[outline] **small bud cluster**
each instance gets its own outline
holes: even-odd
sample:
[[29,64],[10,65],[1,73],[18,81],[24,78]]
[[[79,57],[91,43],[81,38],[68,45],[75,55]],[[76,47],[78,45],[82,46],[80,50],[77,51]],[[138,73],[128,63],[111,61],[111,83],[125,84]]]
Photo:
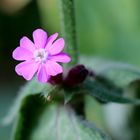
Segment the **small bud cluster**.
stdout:
[[51,76],[50,80],[49,78],[49,83],[53,85],[63,84],[66,88],[67,87],[71,88],[76,86],[80,84],[85,80],[89,73],[88,69],[86,69],[84,65],[81,64],[77,65],[73,67],[70,69],[65,77],[64,78],[62,73],[55,76]]

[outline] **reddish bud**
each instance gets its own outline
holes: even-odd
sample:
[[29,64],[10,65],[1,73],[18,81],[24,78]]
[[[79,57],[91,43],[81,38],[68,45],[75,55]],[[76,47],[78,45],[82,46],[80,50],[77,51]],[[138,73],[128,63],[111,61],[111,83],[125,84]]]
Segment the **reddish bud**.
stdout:
[[53,85],[57,85],[61,84],[63,80],[63,76],[62,73],[59,74],[55,76],[51,76],[48,82]]
[[64,85],[66,85],[68,87],[74,87],[83,82],[86,78],[89,72],[88,71],[85,67],[84,65],[80,64],[81,65],[77,65],[70,69],[65,79],[64,80]]

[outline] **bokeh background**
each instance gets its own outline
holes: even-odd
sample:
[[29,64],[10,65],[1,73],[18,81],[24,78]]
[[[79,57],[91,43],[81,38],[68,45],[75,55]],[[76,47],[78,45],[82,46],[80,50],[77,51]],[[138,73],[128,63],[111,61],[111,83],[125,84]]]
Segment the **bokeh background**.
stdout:
[[[75,0],[77,35],[80,53],[85,55],[98,56],[96,57],[106,58],[129,63],[134,65],[138,67],[140,66],[140,15],[139,17],[140,9],[140,0]],[[0,3],[0,122],[7,113],[9,108],[13,103],[19,89],[25,82],[23,79],[15,74],[14,68],[17,62],[12,59],[11,55],[13,50],[19,45],[19,41],[22,36],[26,35],[31,38],[32,36],[32,31],[36,29],[41,27],[45,29],[49,34],[56,32],[60,32],[60,24],[59,5],[58,0],[1,0]],[[90,120],[94,120],[100,127],[106,129],[112,135],[118,135],[117,131],[119,130],[119,124],[114,124],[113,119],[117,120],[122,118],[116,117],[114,113],[110,114],[110,109],[112,111],[117,108],[117,112],[121,112],[122,107],[119,105],[111,105],[115,107],[107,107],[105,113],[101,111],[100,105],[88,99],[87,107],[88,117]],[[6,127],[0,126],[0,140],[9,140],[10,138],[12,125]],[[107,120],[111,123],[110,126],[106,126]],[[115,131],[116,132],[111,132],[110,128]]]

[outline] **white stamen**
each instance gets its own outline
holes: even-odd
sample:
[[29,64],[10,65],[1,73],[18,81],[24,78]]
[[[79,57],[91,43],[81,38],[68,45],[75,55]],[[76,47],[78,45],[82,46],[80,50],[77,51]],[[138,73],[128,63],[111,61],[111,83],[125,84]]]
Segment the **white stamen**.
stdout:
[[46,50],[42,48],[37,50],[34,52],[34,57],[36,62],[45,62],[47,60],[48,56],[48,52],[46,52]]

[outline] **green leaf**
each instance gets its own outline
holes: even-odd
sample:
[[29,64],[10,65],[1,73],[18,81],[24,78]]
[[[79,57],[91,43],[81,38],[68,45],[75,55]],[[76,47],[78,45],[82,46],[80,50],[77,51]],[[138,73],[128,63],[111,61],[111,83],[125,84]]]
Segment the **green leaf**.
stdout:
[[115,86],[111,88],[107,87],[106,84],[103,84],[96,80],[91,79],[87,79],[83,84],[81,89],[81,87],[80,86],[80,90],[82,89],[82,92],[84,91],[86,93],[94,97],[95,97],[100,100],[106,102],[112,102],[121,103],[125,103],[140,104],[140,100],[138,99],[133,99],[126,97],[123,95],[123,91],[120,89],[115,88]]
[[[138,83],[138,82],[140,79],[140,70],[137,68],[128,64],[120,63],[121,62],[116,62],[100,59],[95,58],[91,57],[87,57],[83,56],[85,57],[81,57],[81,62],[86,64],[86,66],[93,70],[95,72],[96,78],[95,78],[98,83],[98,78],[102,77],[100,78],[107,79],[96,86],[98,87],[97,90],[101,86],[100,90],[103,90],[103,87],[103,86],[107,88],[108,89],[103,91],[107,91],[109,93],[113,93],[108,95],[110,95],[112,96],[110,100],[111,101],[115,102],[130,103],[139,104],[139,100],[137,99],[132,99],[124,97],[123,94],[127,94],[127,96],[134,96],[136,94],[132,94],[130,95],[131,91],[130,88],[132,88],[133,84],[134,83]],[[109,88],[106,84],[109,81],[113,85],[119,89],[120,89],[119,92],[117,92]],[[100,96],[100,94],[95,95],[98,96]],[[106,93],[104,96],[106,95],[106,97],[108,96]],[[116,93],[117,94],[113,94],[114,93],[112,92]],[[95,85],[97,84],[96,82]],[[119,94],[121,95],[116,95]],[[110,98],[106,99],[107,100]],[[128,91],[129,89],[129,93]]]
[[15,100],[14,104],[10,109],[8,113],[4,119],[2,120],[2,124],[6,125],[12,122],[15,117],[17,114],[19,110],[21,105],[22,99],[28,95],[33,94],[43,93],[45,95],[51,91],[49,90],[53,90],[52,89],[48,84],[43,84],[39,83],[36,79],[32,79],[34,80],[30,81],[23,86],[20,90],[16,99]]
[[64,93],[64,104],[66,104],[72,100],[73,96],[72,92],[71,94],[69,93]]
[[128,64],[126,64],[118,62],[109,61],[101,59],[99,59],[91,57],[82,57],[81,60],[82,63],[86,65],[86,66],[90,68],[99,76],[105,77],[107,79],[111,81],[117,86],[122,87],[120,88],[124,88],[128,86],[132,83],[140,79],[140,69],[137,68]]
[[15,132],[13,140],[20,140],[24,139],[25,140],[29,139],[29,136],[31,132],[34,127],[35,124],[33,123],[36,122],[37,124],[38,118],[46,105],[44,102],[45,102],[43,98],[40,94],[35,94],[37,95],[29,95],[25,97],[21,103],[21,106],[17,115],[17,121],[15,126],[16,126]]
[[107,136],[100,130],[88,122],[83,120],[79,119],[71,109],[69,106],[65,106],[52,102],[48,104],[48,102],[44,102],[39,94],[35,94],[37,95],[30,95],[23,99],[22,106],[21,106],[17,120],[15,130],[14,140],[47,140],[45,139],[52,140],[109,140],[108,136]]
[[74,95],[78,95],[79,93],[79,98],[82,94],[87,95],[89,95],[93,97],[99,101],[99,102],[104,103],[110,102],[123,103],[140,104],[140,100],[138,99],[131,98],[127,97],[125,97],[124,92],[124,90],[120,88],[119,88],[112,83],[106,79],[101,78],[103,77],[98,77],[94,78],[90,77],[90,78],[88,77],[82,84],[72,89],[65,89],[65,92],[70,92]]

